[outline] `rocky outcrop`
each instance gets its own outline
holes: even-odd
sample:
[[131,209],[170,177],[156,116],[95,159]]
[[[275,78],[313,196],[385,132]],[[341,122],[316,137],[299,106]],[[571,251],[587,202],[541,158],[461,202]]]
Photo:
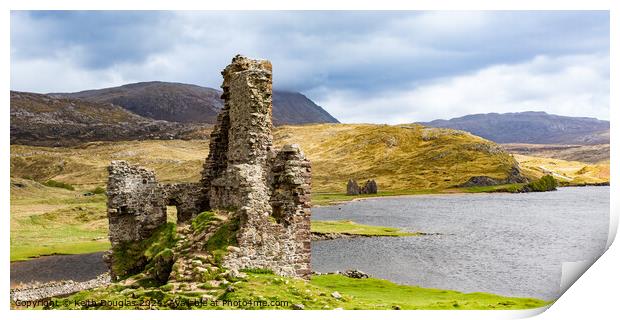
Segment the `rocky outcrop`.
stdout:
[[[272,76],[271,63],[263,60],[253,60],[237,55],[222,73],[224,80],[222,87],[225,104],[211,133],[210,152],[205,162],[201,181],[197,183],[168,185],[159,184],[152,171],[120,161],[113,161],[109,168],[108,197],[108,213],[112,249],[107,258],[114,276],[122,276],[117,270],[130,274],[137,272],[148,263],[150,275],[160,282],[166,282],[168,278],[178,282],[193,279],[193,270],[194,257],[211,257],[200,263],[209,263],[214,268],[223,267],[234,273],[244,268],[266,268],[284,276],[307,277],[311,274],[310,261],[311,245],[310,222],[310,200],[311,170],[310,163],[297,145],[285,145],[280,151],[272,148]],[[155,232],[166,222],[166,208],[169,204],[177,207],[179,225],[189,230],[167,254],[158,254],[150,261],[134,261],[126,268],[114,268],[127,251],[136,251],[135,245],[153,237]],[[222,233],[232,234],[230,249],[223,255],[207,251],[211,237],[222,237]],[[210,219],[207,227],[199,228],[193,223],[187,227],[183,225],[200,214]],[[219,212],[214,217],[200,213],[206,211]]]
[[365,182],[364,186],[360,187],[355,180],[351,179],[350,178],[347,184],[347,195],[371,194],[375,194],[378,192],[378,188],[376,182],[372,179]]
[[506,178],[502,179],[493,178],[486,176],[474,176],[468,179],[466,182],[459,185],[456,187],[466,187],[489,186],[499,185],[506,184],[527,183],[530,181],[522,175],[518,164],[515,160],[512,167],[508,172]]

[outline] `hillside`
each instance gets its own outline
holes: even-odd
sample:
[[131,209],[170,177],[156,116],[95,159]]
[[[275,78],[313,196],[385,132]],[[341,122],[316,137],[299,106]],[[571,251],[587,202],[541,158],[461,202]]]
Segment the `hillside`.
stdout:
[[595,144],[609,144],[609,122],[593,118],[571,117],[548,114],[544,112],[521,112],[500,114],[494,113],[469,115],[448,120],[436,120],[420,124],[427,126],[463,130],[498,143],[558,144],[586,145]]
[[516,154],[538,157],[558,159],[570,161],[577,161],[592,164],[609,161],[610,157],[610,144],[590,145],[556,145],[534,144],[502,144],[502,147],[508,152]]
[[535,157],[515,154],[514,157],[517,159],[524,174],[531,177],[539,178],[546,174],[550,174],[562,184],[576,185],[595,184],[608,184],[610,180],[610,165],[609,160],[595,164],[590,164],[577,161],[571,161],[549,158]]
[[[376,179],[380,190],[441,189],[455,186],[463,183],[473,176],[485,175],[498,179],[505,179],[516,165],[516,161],[496,144],[464,132],[445,129],[425,128],[418,125],[403,126],[323,124],[322,125],[286,126],[277,128],[274,133],[275,145],[298,142],[313,164],[313,192],[343,192],[348,179]],[[208,141],[195,140],[189,141],[149,141],[95,142],[68,148],[53,148],[11,145],[11,177],[30,178],[40,181],[52,179],[76,185],[104,186],[107,174],[105,168],[112,159],[125,159],[154,169],[162,181],[198,181],[202,163],[208,154]]]
[[[117,87],[71,93],[55,93],[49,94],[56,97],[66,97],[101,103],[112,103],[123,107],[141,116],[154,119],[186,123],[206,123],[213,124],[224,102],[220,98],[221,90],[187,84],[154,81],[129,84]],[[288,124],[323,123],[335,123],[339,122],[322,108],[300,93],[274,90],[273,95],[273,121],[275,125]]]
[[107,103],[89,102],[75,99],[55,98],[46,95],[20,92],[11,92],[10,109],[10,116],[11,144],[24,144],[50,146],[66,146],[91,141],[109,141],[143,139],[163,139],[204,138],[208,136],[208,127],[204,125],[188,125],[163,121],[157,121],[139,116],[120,107]]

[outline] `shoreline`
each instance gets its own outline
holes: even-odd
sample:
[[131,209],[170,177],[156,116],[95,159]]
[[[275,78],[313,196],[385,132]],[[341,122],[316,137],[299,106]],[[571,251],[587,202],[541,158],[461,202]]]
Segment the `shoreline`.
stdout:
[[[311,208],[316,208],[334,206],[348,203],[358,201],[376,199],[399,198],[413,197],[430,196],[472,195],[489,194],[516,194],[512,192],[500,191],[488,191],[470,192],[453,189],[446,189],[438,192],[403,194],[385,195],[362,197],[350,196],[355,198],[344,200],[334,200],[334,202],[314,205]],[[594,187],[609,187],[611,183],[607,182],[602,183],[573,185],[558,186],[558,189],[563,188],[571,188]],[[335,195],[341,196],[344,194],[336,194]],[[320,193],[323,194],[333,194],[331,193]]]

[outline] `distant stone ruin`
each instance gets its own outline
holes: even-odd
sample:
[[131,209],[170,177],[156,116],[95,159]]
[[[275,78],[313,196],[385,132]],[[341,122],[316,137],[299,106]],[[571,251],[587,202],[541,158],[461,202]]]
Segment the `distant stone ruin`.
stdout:
[[364,185],[363,187],[360,187],[356,181],[350,178],[347,184],[347,195],[373,194],[376,194],[378,191],[377,185],[374,179],[367,180]]
[[[217,122],[211,134],[210,151],[203,168],[201,181],[197,183],[163,184],[158,182],[153,171],[130,164],[124,161],[113,161],[109,167],[108,200],[109,237],[113,247],[106,259],[110,266],[117,262],[120,251],[129,244],[147,239],[167,221],[166,206],[177,206],[177,223],[181,228],[202,212],[219,210],[228,212],[240,221],[236,233],[237,247],[230,247],[221,264],[230,270],[239,270],[243,268],[266,268],[284,276],[307,277],[311,274],[310,260],[311,248],[310,217],[311,168],[309,162],[297,145],[286,145],[280,150],[275,150],[272,145],[272,67],[270,62],[265,60],[253,60],[237,55],[222,72],[224,80],[222,86],[225,104],[218,117]],[[174,260],[180,255],[175,251]],[[195,241],[209,241],[208,238]]]

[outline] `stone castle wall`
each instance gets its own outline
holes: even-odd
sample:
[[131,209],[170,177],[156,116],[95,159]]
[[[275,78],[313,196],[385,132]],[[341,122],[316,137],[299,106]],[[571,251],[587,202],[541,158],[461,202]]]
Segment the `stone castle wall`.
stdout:
[[[310,275],[310,195],[311,173],[310,163],[297,145],[287,145],[281,150],[274,150],[272,146],[272,66],[268,61],[253,60],[238,56],[223,71],[222,98],[226,101],[211,135],[210,152],[205,162],[200,183],[191,184],[162,185],[158,183],[151,171],[142,168],[130,166],[125,162],[113,162],[110,169],[108,213],[110,221],[110,239],[122,238],[127,241],[143,239],[159,225],[166,222],[165,205],[177,205],[179,224],[188,221],[200,212],[214,209],[233,210],[240,220],[240,227],[237,235],[238,249],[230,252],[224,259],[223,265],[229,269],[254,268],[267,268],[286,276],[306,277]],[[119,213],[123,207],[133,208]],[[148,221],[146,225],[134,221]],[[143,180],[148,182],[143,185],[138,184]]]

